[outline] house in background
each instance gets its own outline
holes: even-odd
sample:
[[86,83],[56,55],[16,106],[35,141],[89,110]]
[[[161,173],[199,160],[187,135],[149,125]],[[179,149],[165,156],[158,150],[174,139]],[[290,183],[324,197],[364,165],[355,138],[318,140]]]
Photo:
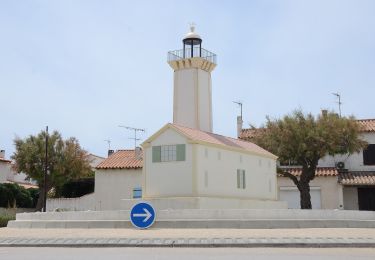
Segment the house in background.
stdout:
[[27,175],[23,173],[18,173],[14,171],[12,165],[12,161],[10,160],[5,159],[5,152],[4,150],[0,150],[0,183],[15,183],[26,188],[37,188],[37,185],[35,181],[27,179]]
[[[319,161],[315,179],[310,182],[311,190],[312,204],[312,208],[332,209],[365,210],[375,210],[375,119],[367,119],[365,120],[357,120],[361,130],[361,138],[369,143],[367,149],[351,155],[339,156],[341,155],[331,156],[326,156]],[[299,208],[299,192],[293,182],[289,178],[278,175],[278,179],[279,199],[288,202],[288,208]],[[263,129],[239,129],[240,138],[246,140],[250,140]],[[279,166],[285,169],[297,176],[301,174],[301,168],[298,166],[289,165]]]
[[124,200],[142,198],[142,180],[143,154],[142,149],[138,148],[134,150],[119,150],[110,155],[96,166],[95,175],[95,190],[94,194],[95,198],[95,210],[105,210],[124,209]]

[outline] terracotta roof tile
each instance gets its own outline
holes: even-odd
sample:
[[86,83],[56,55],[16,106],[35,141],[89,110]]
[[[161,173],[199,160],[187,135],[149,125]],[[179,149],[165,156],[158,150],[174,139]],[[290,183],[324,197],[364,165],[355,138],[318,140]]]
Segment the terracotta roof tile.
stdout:
[[375,172],[347,172],[343,173],[340,173],[339,178],[339,183],[341,183],[343,185],[375,185]]
[[192,140],[204,142],[223,146],[227,146],[235,148],[239,148],[248,151],[256,153],[262,155],[271,156],[276,158],[276,156],[262,148],[253,143],[246,141],[241,140],[212,133],[203,131],[196,129],[186,127],[175,124],[169,124],[186,136]]
[[359,124],[362,132],[375,132],[375,119],[363,119],[361,120],[357,120],[357,121]]
[[96,169],[136,169],[141,168],[143,167],[143,163],[142,154],[137,158],[136,158],[134,150],[118,150],[103,161],[99,164],[97,165]]
[[[316,169],[315,176],[320,177],[338,176],[338,172],[336,168],[334,167],[319,167]],[[302,172],[302,168],[300,167],[280,167],[283,169],[287,171],[295,176],[300,176]],[[278,176],[282,177],[282,175],[280,173]]]
[[0,158],[0,162],[11,163],[11,161],[9,160],[3,159],[5,158]]

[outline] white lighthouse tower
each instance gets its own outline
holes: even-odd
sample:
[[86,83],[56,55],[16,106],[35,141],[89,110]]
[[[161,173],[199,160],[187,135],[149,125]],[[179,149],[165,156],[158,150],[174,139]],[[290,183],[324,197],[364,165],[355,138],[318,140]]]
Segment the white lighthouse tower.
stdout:
[[183,50],[169,51],[168,56],[168,62],[174,71],[174,85],[173,118],[173,123],[208,132],[212,132],[212,98],[211,73],[216,66],[216,54],[208,51],[202,48],[202,39],[195,31],[195,27],[193,23],[190,28],[190,32],[183,38]]

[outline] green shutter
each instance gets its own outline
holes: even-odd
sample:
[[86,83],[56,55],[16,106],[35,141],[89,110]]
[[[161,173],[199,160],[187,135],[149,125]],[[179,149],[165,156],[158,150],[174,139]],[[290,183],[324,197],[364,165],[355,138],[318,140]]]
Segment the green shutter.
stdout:
[[245,174],[245,170],[242,170],[243,174],[243,189],[246,189],[246,181]]
[[240,188],[240,171],[241,170],[237,169],[237,188]]
[[185,153],[186,155],[185,149],[186,151],[185,146],[185,144],[179,144],[177,145],[176,146],[176,154],[177,152],[176,157],[177,161],[185,161]]
[[152,162],[161,162],[161,146],[153,146],[152,149]]

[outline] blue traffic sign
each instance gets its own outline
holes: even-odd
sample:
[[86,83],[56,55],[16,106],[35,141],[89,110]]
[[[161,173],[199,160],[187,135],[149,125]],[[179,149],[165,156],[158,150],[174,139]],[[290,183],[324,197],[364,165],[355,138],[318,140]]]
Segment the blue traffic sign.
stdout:
[[136,227],[142,229],[146,229],[148,228],[154,223],[155,219],[155,211],[151,205],[145,202],[140,202],[132,207],[130,214],[130,219],[132,224]]

